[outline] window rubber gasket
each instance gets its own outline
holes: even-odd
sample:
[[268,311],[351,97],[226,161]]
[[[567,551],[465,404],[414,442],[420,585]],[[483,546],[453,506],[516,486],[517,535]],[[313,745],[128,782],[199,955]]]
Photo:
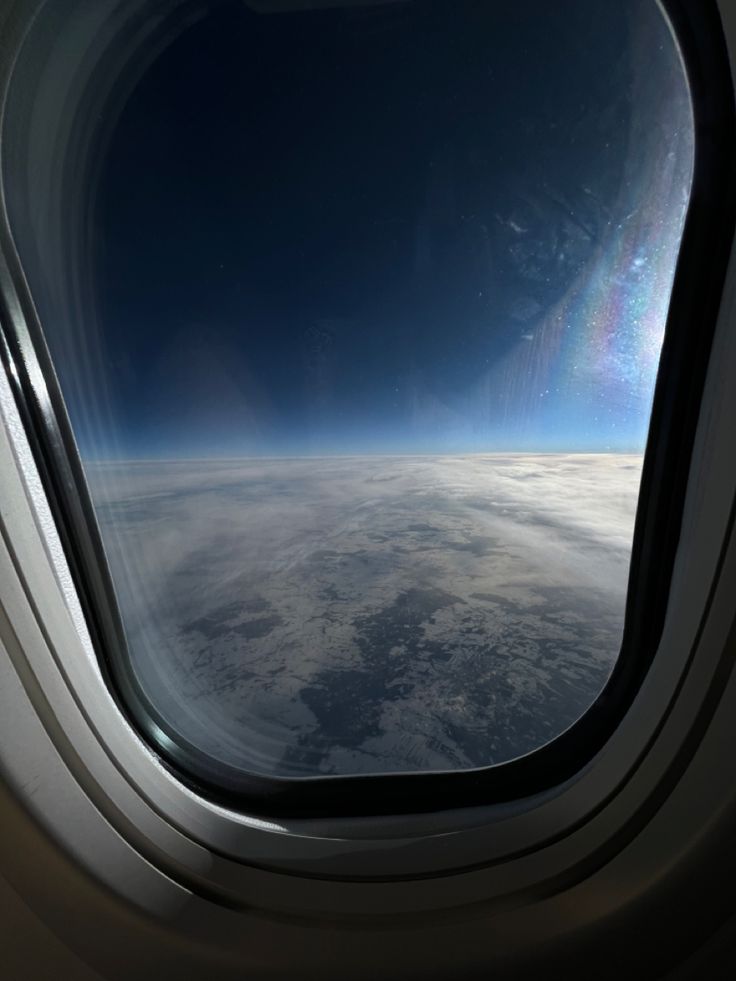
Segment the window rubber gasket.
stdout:
[[91,499],[61,392],[15,248],[6,213],[0,219],[0,246],[6,256],[18,305],[7,289],[0,288],[0,353],[13,389],[105,679],[121,712],[168,770],[191,789],[216,802],[254,815],[277,817],[328,817],[408,814],[512,801],[544,792],[574,777],[603,746],[632,702],[655,655],[664,622],[701,399],[736,220],[736,111],[727,51],[715,0],[660,0],[680,47],[692,99],[695,146],[691,194],[677,262],[655,392],[637,511],[621,651],[605,688],[582,717],[558,737],[528,755],[495,765],[475,769],[288,778],[250,774],[216,760],[181,738],[158,714],[130,671],[125,635]]

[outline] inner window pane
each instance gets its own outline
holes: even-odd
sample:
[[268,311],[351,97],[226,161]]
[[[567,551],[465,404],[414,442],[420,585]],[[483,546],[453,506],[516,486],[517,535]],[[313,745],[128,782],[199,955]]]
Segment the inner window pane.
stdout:
[[573,724],[602,691],[620,649],[638,484],[670,291],[690,187],[693,141],[689,93],[676,45],[656,0],[549,0],[346,3],[224,2],[197,5],[197,17],[140,60],[134,84],[119,59],[100,60],[96,84],[111,91],[102,123],[91,107],[83,124],[101,129],[78,213],[66,208],[83,244],[74,279],[42,235],[24,249],[25,214],[15,213],[15,229],[82,455],[127,636],[126,663],[165,732],[242,771],[288,776],[470,768],[503,762],[536,749]]

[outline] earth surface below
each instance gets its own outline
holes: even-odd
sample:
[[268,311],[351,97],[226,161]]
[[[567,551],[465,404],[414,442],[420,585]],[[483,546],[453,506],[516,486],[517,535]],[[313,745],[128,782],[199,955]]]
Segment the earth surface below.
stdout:
[[565,730],[590,706],[605,684],[620,648],[641,456],[612,455],[497,455],[111,463],[86,465],[128,640],[130,665],[153,705],[170,726],[209,755],[246,771],[293,776],[466,768],[501,762],[536,749]]

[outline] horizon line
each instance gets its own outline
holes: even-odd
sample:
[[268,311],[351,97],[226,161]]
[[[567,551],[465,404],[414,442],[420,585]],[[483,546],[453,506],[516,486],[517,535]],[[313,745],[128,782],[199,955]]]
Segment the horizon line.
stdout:
[[644,456],[644,450],[611,449],[601,450],[589,450],[504,450],[456,452],[382,453],[325,453],[319,454],[249,455],[145,457],[87,457],[79,453],[84,464],[160,463],[239,462],[308,461],[331,460],[385,459],[414,459],[446,457],[464,458],[468,457],[589,456]]

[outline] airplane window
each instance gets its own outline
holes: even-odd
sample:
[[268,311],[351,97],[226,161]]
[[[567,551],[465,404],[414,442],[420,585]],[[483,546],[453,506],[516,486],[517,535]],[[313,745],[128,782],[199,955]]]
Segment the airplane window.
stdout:
[[581,717],[605,687],[621,646],[639,482],[668,304],[690,189],[694,138],[688,87],[675,40],[656,0],[306,3],[226,0],[194,5],[187,21],[129,68],[101,60],[95,85],[112,93],[101,115],[93,98],[58,103],[90,137],[90,168],[76,184],[74,167],[58,176],[70,245],[42,240],[45,217],[16,205],[11,170],[4,175],[11,223],[80,452],[124,631],[124,642],[108,653],[112,681],[130,692],[130,709],[154,735],[164,756],[174,744],[185,764],[279,777],[457,771],[510,761],[545,745]]

